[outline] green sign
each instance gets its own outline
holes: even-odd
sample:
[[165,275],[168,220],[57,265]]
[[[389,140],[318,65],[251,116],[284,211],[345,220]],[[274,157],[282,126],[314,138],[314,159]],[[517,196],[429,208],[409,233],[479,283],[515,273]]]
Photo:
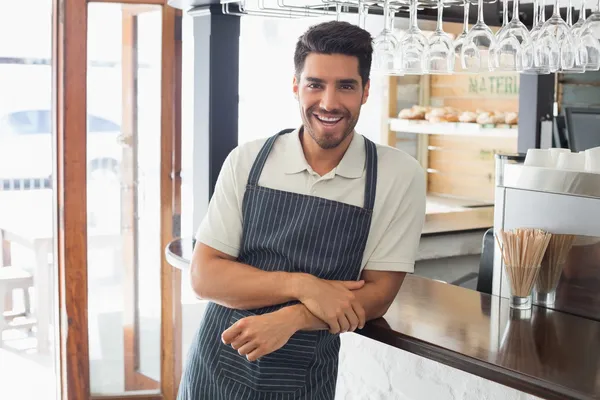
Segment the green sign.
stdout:
[[512,76],[508,75],[501,75],[499,76],[477,76],[469,77],[469,86],[468,91],[470,94],[487,95],[500,95],[515,96],[519,94],[518,79],[517,75]]

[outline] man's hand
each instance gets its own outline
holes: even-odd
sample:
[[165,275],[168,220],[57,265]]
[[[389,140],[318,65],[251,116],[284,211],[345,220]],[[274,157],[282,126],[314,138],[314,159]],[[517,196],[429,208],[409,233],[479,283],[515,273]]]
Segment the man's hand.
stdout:
[[249,361],[254,361],[283,347],[294,333],[299,330],[303,322],[300,314],[288,306],[275,312],[261,315],[247,317],[239,320],[222,333],[222,340],[224,344],[230,345],[237,350],[240,355],[245,355]]
[[318,318],[324,321],[329,327],[329,332],[333,334],[352,331],[358,328],[363,328],[365,323],[365,312],[363,307],[358,301],[353,291],[360,289],[364,286],[364,281],[332,281],[320,279],[310,275],[306,275],[300,289],[298,299],[305,305],[308,310]]

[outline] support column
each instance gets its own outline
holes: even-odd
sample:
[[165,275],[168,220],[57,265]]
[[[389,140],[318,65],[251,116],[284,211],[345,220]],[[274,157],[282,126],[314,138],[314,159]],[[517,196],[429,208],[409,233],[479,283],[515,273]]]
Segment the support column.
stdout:
[[529,148],[541,148],[543,144],[542,135],[542,121],[552,121],[555,91],[555,74],[539,75],[521,74],[519,88],[519,113],[518,136],[518,153],[526,153]]
[[[222,14],[221,5],[193,9],[189,13],[193,16],[194,46],[194,106],[193,119],[194,130],[193,159],[193,194],[194,198],[193,217],[193,229],[197,229],[207,210],[222,165],[227,156],[238,144],[238,102],[239,80],[239,50],[240,16]],[[191,234],[185,231],[184,236]]]

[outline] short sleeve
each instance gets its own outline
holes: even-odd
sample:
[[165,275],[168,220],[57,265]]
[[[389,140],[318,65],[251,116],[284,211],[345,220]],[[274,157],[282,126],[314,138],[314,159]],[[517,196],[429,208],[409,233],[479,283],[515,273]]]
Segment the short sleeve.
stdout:
[[425,219],[426,205],[426,180],[424,170],[418,165],[414,170],[411,181],[404,193],[397,195],[400,199],[395,208],[391,210],[394,214],[388,227],[365,265],[365,270],[393,271],[413,273],[421,235]]
[[233,150],[226,159],[218,176],[213,195],[209,203],[208,210],[197,231],[196,236],[196,240],[204,244],[233,257],[238,257],[242,234],[242,217],[240,189],[236,177],[235,162],[236,150]]

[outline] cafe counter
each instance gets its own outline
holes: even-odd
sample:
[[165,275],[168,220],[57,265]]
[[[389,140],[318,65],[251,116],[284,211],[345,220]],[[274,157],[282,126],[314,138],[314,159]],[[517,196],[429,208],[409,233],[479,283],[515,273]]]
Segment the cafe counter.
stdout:
[[[518,399],[600,399],[600,322],[594,320],[535,306],[529,310],[515,310],[510,308],[507,299],[415,276],[408,275],[394,302],[384,317],[368,322],[363,330],[342,335],[338,390],[355,396],[341,398],[430,399],[483,399],[487,398]],[[176,268],[187,269],[191,258],[193,241],[175,240],[166,250],[167,261]]]

